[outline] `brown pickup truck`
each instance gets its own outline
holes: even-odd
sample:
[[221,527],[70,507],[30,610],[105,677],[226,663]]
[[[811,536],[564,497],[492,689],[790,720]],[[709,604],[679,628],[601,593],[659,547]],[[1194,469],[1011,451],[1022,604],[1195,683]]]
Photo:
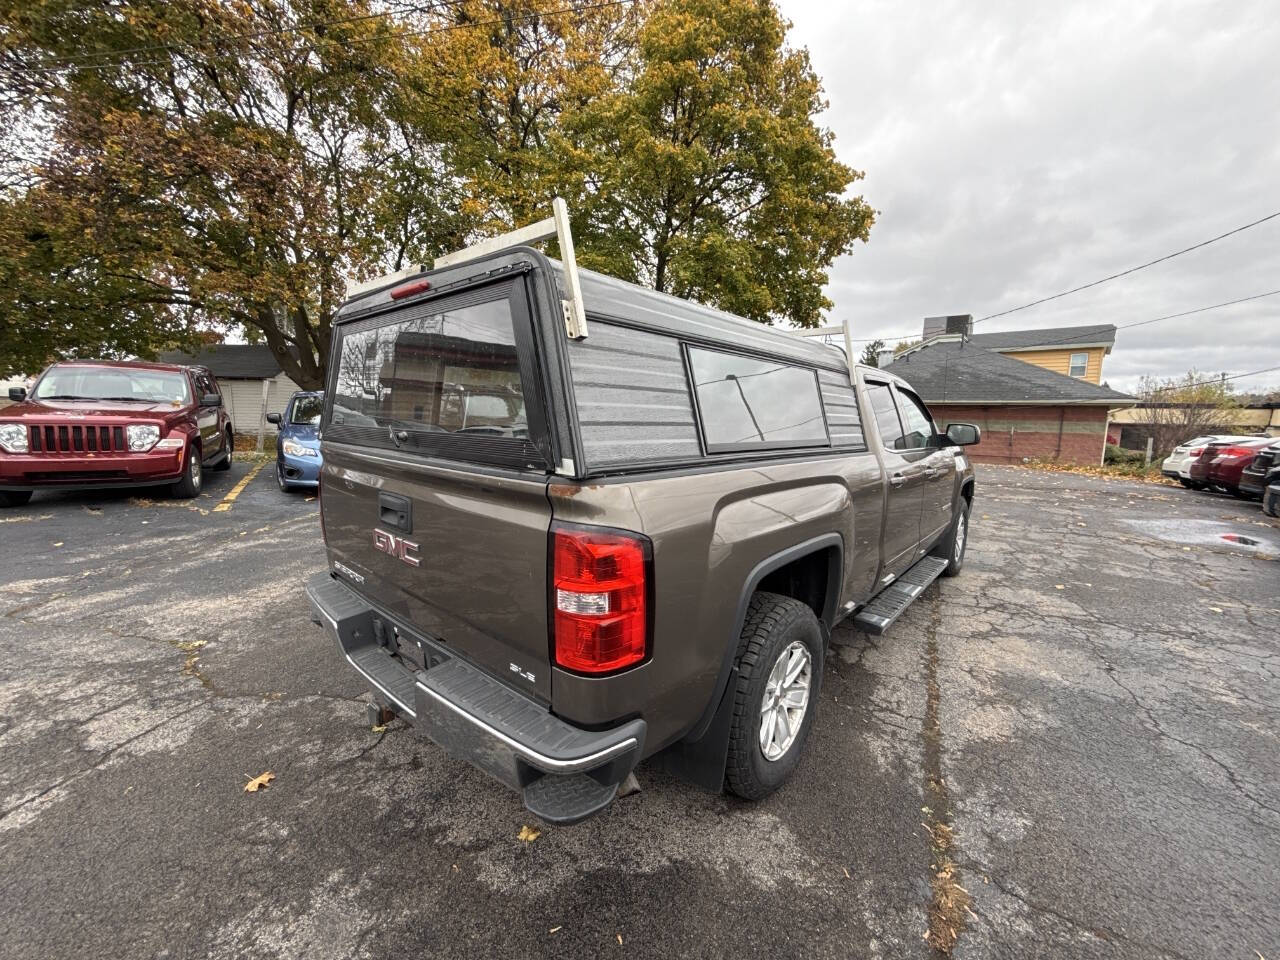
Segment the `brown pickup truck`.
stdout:
[[794,769],[814,721],[832,627],[848,616],[863,630],[879,634],[939,575],[955,575],[963,562],[974,478],[962,446],[978,441],[977,427],[954,423],[941,431],[907,383],[875,369],[849,365],[836,347],[576,268],[518,245],[395,277],[349,298],[336,324],[322,425],[321,511],[330,568],[307,585],[315,621],[331,631],[347,661],[370,684],[378,720],[392,714],[521,792],[527,809],[550,822],[574,823],[606,807],[640,759],[651,758],[699,785],[756,799],[778,788]]

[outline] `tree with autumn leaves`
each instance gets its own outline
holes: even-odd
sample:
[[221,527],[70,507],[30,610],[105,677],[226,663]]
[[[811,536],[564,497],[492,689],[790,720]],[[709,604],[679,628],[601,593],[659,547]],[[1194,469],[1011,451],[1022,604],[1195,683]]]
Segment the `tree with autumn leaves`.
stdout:
[[35,370],[58,356],[141,355],[231,333],[269,344],[290,377],[305,387],[322,386],[333,320],[346,282],[426,260],[492,233],[544,216],[552,195],[567,197],[582,265],[764,321],[814,325],[829,305],[822,292],[829,263],[868,235],[874,213],[850,188],[862,175],[835,160],[830,134],[817,125],[823,94],[805,52],[786,45],[786,25],[770,0],[448,0],[378,5],[365,0],[135,0],[110,6],[81,0],[0,0],[0,107],[4,112],[0,193],[0,373]]

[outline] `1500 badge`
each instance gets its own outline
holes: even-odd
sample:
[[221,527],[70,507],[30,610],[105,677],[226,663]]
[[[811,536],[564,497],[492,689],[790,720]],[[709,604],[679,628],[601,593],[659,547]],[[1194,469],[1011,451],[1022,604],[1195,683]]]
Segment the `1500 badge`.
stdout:
[[417,553],[419,549],[419,544],[375,527],[373,531],[373,546],[378,550],[396,558],[409,565],[415,567],[420,566],[420,559]]

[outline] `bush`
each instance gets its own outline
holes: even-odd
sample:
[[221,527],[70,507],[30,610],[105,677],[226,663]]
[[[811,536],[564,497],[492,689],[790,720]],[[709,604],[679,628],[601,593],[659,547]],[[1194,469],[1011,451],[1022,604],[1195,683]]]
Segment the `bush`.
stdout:
[[1128,450],[1112,444],[1107,444],[1105,450],[1104,463],[1112,465],[1143,466],[1146,455],[1141,451]]

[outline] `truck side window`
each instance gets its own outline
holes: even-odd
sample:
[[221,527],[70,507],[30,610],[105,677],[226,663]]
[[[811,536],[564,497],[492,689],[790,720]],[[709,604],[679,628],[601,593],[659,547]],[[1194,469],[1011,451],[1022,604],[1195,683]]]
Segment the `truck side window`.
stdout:
[[912,449],[926,446],[935,432],[931,419],[918,398],[908,391],[899,387],[897,391],[899,400],[900,412],[904,427],[903,446],[899,449]]
[[830,445],[815,371],[781,362],[689,346],[688,356],[705,443],[709,453],[765,447],[774,448]]
[[867,382],[866,387],[878,432],[886,449],[903,449],[904,434],[889,386],[881,383]]

